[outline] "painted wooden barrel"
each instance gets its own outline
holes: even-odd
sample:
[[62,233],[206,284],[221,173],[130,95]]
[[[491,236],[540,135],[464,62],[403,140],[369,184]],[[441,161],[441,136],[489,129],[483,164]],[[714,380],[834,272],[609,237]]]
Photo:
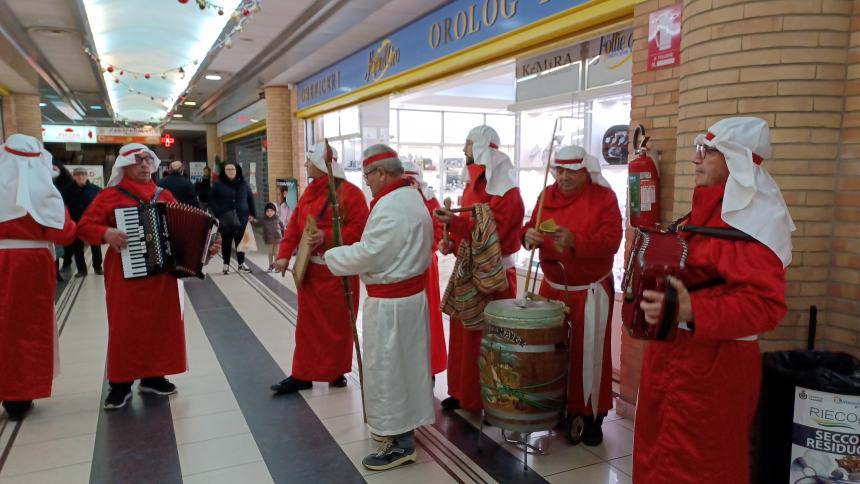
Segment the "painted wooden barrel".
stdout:
[[552,301],[528,301],[526,307],[520,307],[520,299],[492,300],[484,310],[487,326],[479,357],[480,381],[486,419],[492,424],[506,430],[529,432],[551,429],[560,422],[565,403],[566,375],[569,360],[567,346],[567,330],[563,304]]

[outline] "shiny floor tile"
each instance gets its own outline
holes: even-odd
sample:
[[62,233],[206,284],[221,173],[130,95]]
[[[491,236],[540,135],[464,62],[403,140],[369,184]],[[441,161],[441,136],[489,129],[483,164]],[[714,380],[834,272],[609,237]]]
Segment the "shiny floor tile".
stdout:
[[195,474],[233,467],[239,465],[246,464],[262,460],[251,433],[202,441],[178,446],[179,456],[183,475]]
[[251,484],[269,484],[273,482],[265,463],[261,461],[250,463],[209,472],[183,476],[183,484],[234,484],[238,483]]
[[632,484],[632,479],[626,475],[609,465],[608,463],[603,462],[594,465],[570,471],[544,477],[552,484]]

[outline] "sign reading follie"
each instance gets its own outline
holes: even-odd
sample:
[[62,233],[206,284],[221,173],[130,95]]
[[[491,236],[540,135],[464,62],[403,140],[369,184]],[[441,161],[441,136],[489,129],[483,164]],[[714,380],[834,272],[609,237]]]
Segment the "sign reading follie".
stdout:
[[655,70],[678,65],[680,61],[681,28],[682,10],[682,5],[676,5],[651,13],[649,17],[648,58],[648,70]]

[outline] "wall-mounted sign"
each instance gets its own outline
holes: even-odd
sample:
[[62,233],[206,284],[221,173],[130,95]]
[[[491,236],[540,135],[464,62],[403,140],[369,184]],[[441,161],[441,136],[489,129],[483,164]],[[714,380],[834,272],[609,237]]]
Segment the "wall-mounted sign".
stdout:
[[299,83],[298,108],[304,109],[379,81],[443,58],[486,41],[517,30],[540,20],[585,4],[589,0],[482,0],[454,0],[351,55]]
[[97,143],[96,132],[97,128],[93,126],[61,125],[42,125],[42,142],[83,143]]
[[190,180],[194,183],[202,180],[204,175],[204,170],[207,166],[207,162],[195,162],[193,161],[189,163],[190,173]]
[[166,133],[161,137],[160,142],[164,147],[169,149],[176,141],[176,140],[170,133]]
[[120,144],[139,143],[147,145],[152,145],[160,143],[161,132],[160,128],[154,127],[139,128],[127,127],[99,127],[97,130],[97,137],[98,143],[107,144]]
[[682,7],[680,4],[653,12],[649,15],[648,57],[648,70],[655,70],[678,65],[680,61]]
[[260,121],[265,120],[267,116],[267,112],[265,99],[261,99],[241,110],[226,118],[217,124],[217,136],[222,137],[248,127]]

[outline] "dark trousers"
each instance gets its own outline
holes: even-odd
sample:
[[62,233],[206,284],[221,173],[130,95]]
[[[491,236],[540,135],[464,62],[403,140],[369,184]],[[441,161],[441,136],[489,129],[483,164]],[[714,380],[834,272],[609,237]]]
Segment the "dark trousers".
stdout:
[[[76,266],[78,272],[87,273],[84,253],[85,245],[81,240],[76,238],[72,245],[71,245],[66,248],[67,253],[72,252]],[[101,245],[91,245],[92,263],[94,269],[101,269],[103,257],[102,256]],[[70,265],[72,263],[68,262],[63,265],[66,266]],[[66,261],[71,261],[67,254]]]
[[[221,230],[222,242],[222,255],[224,264],[229,264],[234,243],[238,249],[238,246],[241,242],[245,232],[244,226],[240,227],[242,228],[229,231]],[[243,264],[245,260],[245,253],[237,250],[236,253],[236,258],[239,265]]]

